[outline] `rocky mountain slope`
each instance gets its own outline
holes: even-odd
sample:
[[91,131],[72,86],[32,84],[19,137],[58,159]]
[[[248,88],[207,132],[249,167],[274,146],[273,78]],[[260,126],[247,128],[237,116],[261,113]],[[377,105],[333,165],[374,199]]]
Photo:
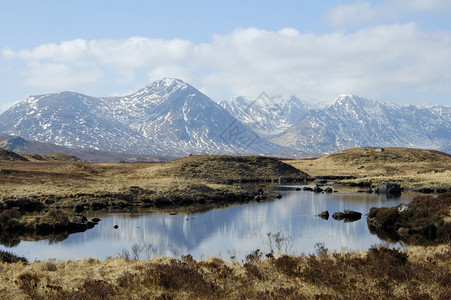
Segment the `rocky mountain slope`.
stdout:
[[255,98],[242,96],[222,101],[220,105],[262,137],[269,137],[277,135],[281,133],[302,121],[303,117],[313,108],[311,104],[294,96],[286,98],[280,96],[276,97],[271,97],[264,93]]
[[[316,153],[328,153],[356,147],[378,146],[387,147],[404,147],[433,149],[451,153],[451,107],[439,106],[430,107],[402,106],[363,98],[351,95],[340,95],[333,104],[327,107],[315,108],[293,97],[288,100],[266,98],[278,114],[272,112],[267,105],[249,101],[249,98],[239,97],[228,101],[222,104],[234,115],[256,131],[274,143],[300,151]],[[258,129],[264,126],[264,130]]]
[[332,152],[355,147],[370,146],[423,148],[440,150],[446,152],[451,152],[451,107],[438,106],[429,108],[413,106],[401,106],[362,98],[350,95],[342,95],[328,108],[321,110],[313,110],[308,113],[301,122],[272,141],[281,145],[289,146],[306,151],[319,152]]
[[191,153],[261,153],[284,152],[284,147],[272,144],[262,139],[215,102],[190,85],[175,79],[165,79],[155,82],[131,95],[123,97],[96,98],[73,92],[66,92],[29,97],[3,113],[0,117],[0,132],[42,142],[49,142],[62,146],[142,154],[181,156]]

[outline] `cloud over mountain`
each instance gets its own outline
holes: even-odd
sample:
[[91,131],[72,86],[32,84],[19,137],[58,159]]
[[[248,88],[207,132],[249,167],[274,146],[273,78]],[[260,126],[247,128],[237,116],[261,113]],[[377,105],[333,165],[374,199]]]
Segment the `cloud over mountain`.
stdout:
[[[22,73],[27,84],[45,90],[54,89],[58,90],[67,89],[85,91],[94,86],[116,86],[116,90],[109,93],[118,94],[133,83],[137,88],[147,82],[164,77],[177,77],[191,82],[216,101],[237,95],[257,96],[262,90],[272,95],[282,91],[288,95],[309,96],[316,99],[329,100],[341,93],[362,94],[372,98],[383,98],[391,100],[397,96],[412,104],[427,104],[425,99],[450,94],[451,69],[451,32],[429,32],[421,30],[413,23],[365,27],[352,32],[334,32],[327,34],[302,33],[292,28],[285,28],[278,31],[270,31],[253,28],[237,29],[227,34],[215,34],[208,43],[196,43],[180,39],[165,40],[142,37],[119,39],[76,40],[44,44],[28,49],[18,49],[2,48],[3,57],[22,62]],[[354,14],[360,11],[358,7],[347,13]],[[369,14],[378,14],[368,6]],[[414,102],[421,95],[421,103]],[[340,14],[338,6],[334,14]]]

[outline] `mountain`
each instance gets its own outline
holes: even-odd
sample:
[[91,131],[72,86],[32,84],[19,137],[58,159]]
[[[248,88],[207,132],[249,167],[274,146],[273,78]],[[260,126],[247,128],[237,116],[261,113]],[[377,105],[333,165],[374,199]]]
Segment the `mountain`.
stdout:
[[451,153],[451,107],[442,106],[426,107],[419,107],[411,105],[403,106],[367,99],[351,95],[342,95],[330,106],[323,109],[315,109],[308,112],[298,124],[276,137],[270,139],[273,143],[309,152],[326,153],[338,151],[349,148],[369,146],[423,148],[438,150]]
[[301,100],[294,96],[288,98],[280,97],[271,97],[263,93],[256,98],[242,96],[222,101],[220,105],[262,137],[270,137],[280,134],[300,122],[307,113],[313,108],[311,103]]
[[[321,107],[295,97],[270,97],[263,93],[257,98],[241,97],[233,98],[218,104],[190,85],[178,79],[164,79],[154,82],[133,94],[122,97],[93,97],[73,92],[64,92],[30,97],[7,110],[0,117],[0,133],[17,136],[29,141],[43,142],[86,151],[102,150],[107,157],[117,157],[113,153],[177,157],[193,154],[258,154],[299,157],[297,152],[318,153],[328,153],[355,147],[375,146],[380,147],[404,147],[433,149],[451,153],[451,108],[446,106],[420,107],[410,105],[404,106],[347,95],[339,96],[332,105]],[[92,160],[80,153],[66,152],[86,160]],[[14,152],[19,149],[10,147]]]
[[108,150],[118,152],[124,152],[124,149],[133,149],[143,150],[149,147],[146,142],[142,143],[141,138],[131,129],[113,118],[105,108],[103,103],[100,99],[73,92],[64,92],[37,96],[32,96],[9,109],[0,116],[0,133],[20,136],[26,139],[52,143],[60,146]]
[[183,156],[192,153],[237,153],[241,154],[285,152],[284,147],[273,144],[262,139],[215,102],[190,85],[178,79],[164,79],[156,81],[135,93],[124,97],[108,97],[98,98],[72,92],[66,92],[30,97],[14,106],[0,115],[0,133],[20,136],[25,139],[53,143],[60,146],[151,155]]
[[0,134],[0,147],[14,152],[20,154],[29,154],[46,155],[58,153],[61,153],[75,156],[85,161],[98,162],[109,162],[126,161],[130,162],[135,161],[148,161],[152,162],[159,161],[166,161],[174,158],[162,155],[137,155],[97,150],[65,147],[46,142],[29,141],[17,136],[13,136]]

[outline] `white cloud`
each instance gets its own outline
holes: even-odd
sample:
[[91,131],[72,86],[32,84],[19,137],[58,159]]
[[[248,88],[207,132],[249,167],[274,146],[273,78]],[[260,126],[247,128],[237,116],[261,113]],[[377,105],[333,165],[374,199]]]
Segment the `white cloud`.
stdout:
[[29,69],[26,73],[26,83],[32,86],[44,89],[58,90],[59,89],[69,89],[81,86],[92,86],[99,83],[103,75],[102,71],[95,66],[77,67],[71,65],[60,63],[42,63],[34,61],[29,63]]
[[383,5],[375,6],[377,7],[372,6],[370,2],[355,2],[357,3],[346,4],[340,5],[330,10],[327,14],[327,20],[334,26],[353,26],[363,24],[375,19],[382,19],[384,20],[393,16],[394,12],[393,10],[387,9],[387,7]]
[[451,1],[447,0],[395,0],[393,5],[396,5],[400,10],[402,9],[423,12],[440,12],[451,11]]
[[353,3],[338,5],[328,10],[326,14],[326,19],[331,25],[339,27],[354,26],[364,24],[382,24],[387,21],[394,21],[401,15],[406,12],[427,13],[441,13],[451,11],[451,1],[447,0],[386,0],[375,3],[370,1],[357,1]]
[[255,28],[239,29],[225,35],[215,35],[209,43],[197,44],[184,40],[158,40],[140,37],[118,40],[77,40],[54,44],[45,44],[32,49],[17,50],[3,49],[2,54],[8,58],[24,61],[24,75],[27,83],[40,88],[63,89],[74,89],[83,85],[113,85],[130,81],[145,82],[166,77],[177,77],[189,82],[217,100],[236,95],[257,95],[263,91],[272,94],[292,94],[327,100],[331,99],[341,93],[350,93],[373,97],[406,91],[436,92],[451,93],[451,69],[451,32],[423,32],[412,23],[401,25],[373,26],[348,34],[338,32],[324,35],[303,34],[289,27],[278,31],[266,31]]

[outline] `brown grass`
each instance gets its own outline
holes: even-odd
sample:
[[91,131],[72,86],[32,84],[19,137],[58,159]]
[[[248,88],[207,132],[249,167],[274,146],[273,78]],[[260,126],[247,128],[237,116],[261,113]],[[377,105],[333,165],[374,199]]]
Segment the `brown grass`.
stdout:
[[[436,151],[419,149],[399,148],[385,148],[385,152],[377,152],[375,147],[351,149],[327,155],[318,159],[310,160],[306,160],[286,161],[289,163],[315,177],[334,176],[354,176],[356,179],[341,180],[342,183],[374,186],[380,184],[390,182],[396,182],[406,189],[419,190],[426,187],[440,192],[451,190],[451,156],[447,154]],[[361,165],[363,168],[358,169]]]
[[228,263],[219,258],[196,261],[189,254],[180,259],[160,258],[145,260],[108,259],[102,262],[92,259],[58,262],[51,261],[28,263],[0,263],[0,292],[3,297],[13,299],[173,299],[294,299],[337,299],[449,299],[451,295],[451,244],[433,247],[414,248],[404,251],[382,247],[373,247],[364,253],[330,253],[322,246],[317,247],[317,254],[308,256],[268,255],[265,259],[258,250],[250,253],[242,263]]
[[216,155],[194,155],[175,160],[165,164],[164,168],[159,169],[155,174],[159,177],[174,176],[180,178],[192,179],[193,178],[205,180],[209,182],[219,183],[234,182],[244,182],[279,181],[280,177],[287,179],[292,179],[303,180],[309,178],[309,175],[295,168],[290,165],[273,158],[257,156],[238,156]]

